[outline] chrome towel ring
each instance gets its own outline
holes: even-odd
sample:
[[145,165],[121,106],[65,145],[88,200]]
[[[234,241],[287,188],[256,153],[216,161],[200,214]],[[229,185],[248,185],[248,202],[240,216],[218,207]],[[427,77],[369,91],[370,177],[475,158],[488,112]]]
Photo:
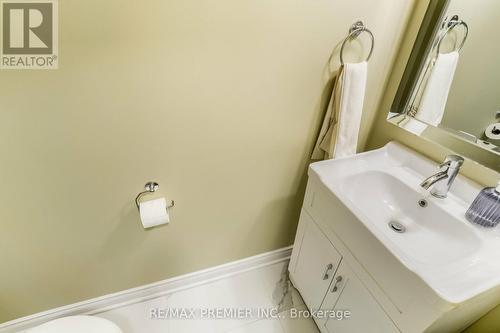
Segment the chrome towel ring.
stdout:
[[450,31],[454,29],[455,27],[462,26],[464,30],[464,36],[461,43],[460,43],[458,47],[455,51],[460,52],[463,47],[464,46],[468,36],[469,30],[469,28],[466,22],[460,19],[459,19],[458,15],[454,15],[446,24],[446,28],[440,37],[437,44],[437,54],[440,54],[441,48],[441,44]]
[[340,61],[342,65],[344,65],[344,61],[343,56],[344,49],[347,42],[352,40],[358,37],[361,33],[365,32],[368,33],[371,39],[371,47],[368,55],[365,61],[367,61],[371,58],[375,45],[375,41],[373,33],[368,29],[365,27],[362,21],[357,21],[350,27],[348,36],[346,37],[342,43],[340,53]]

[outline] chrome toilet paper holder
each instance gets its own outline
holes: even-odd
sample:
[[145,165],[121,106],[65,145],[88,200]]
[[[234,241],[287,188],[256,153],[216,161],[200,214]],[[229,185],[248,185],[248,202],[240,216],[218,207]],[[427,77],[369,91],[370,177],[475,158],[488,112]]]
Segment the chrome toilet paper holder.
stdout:
[[[138,210],[139,208],[140,210],[140,200],[144,195],[156,192],[159,188],[159,184],[156,182],[150,181],[152,182],[147,182],[144,186],[145,191],[141,192],[136,196],[135,201]],[[174,206],[174,200],[171,200],[171,202],[169,206],[166,208],[170,208]]]

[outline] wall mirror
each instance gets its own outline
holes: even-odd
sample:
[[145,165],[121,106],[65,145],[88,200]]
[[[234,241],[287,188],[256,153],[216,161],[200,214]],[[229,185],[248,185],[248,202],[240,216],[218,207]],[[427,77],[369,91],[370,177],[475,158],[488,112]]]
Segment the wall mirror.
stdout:
[[500,0],[431,0],[421,25],[407,65],[388,117],[390,122],[415,134],[438,143],[495,170],[500,171],[500,45],[497,38],[500,33]]

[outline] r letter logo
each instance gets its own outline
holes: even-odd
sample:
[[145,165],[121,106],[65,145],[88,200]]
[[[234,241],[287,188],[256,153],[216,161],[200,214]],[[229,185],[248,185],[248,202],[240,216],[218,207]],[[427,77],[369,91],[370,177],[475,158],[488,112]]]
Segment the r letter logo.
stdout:
[[58,65],[58,33],[57,0],[34,1],[24,0],[0,0],[1,19],[2,21],[1,27],[2,31],[1,56],[0,69],[56,69]]

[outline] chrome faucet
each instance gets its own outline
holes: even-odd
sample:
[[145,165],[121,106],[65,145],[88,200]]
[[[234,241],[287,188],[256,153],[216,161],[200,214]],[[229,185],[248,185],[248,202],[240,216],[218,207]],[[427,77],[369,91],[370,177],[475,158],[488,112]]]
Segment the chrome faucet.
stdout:
[[461,167],[464,161],[462,157],[455,155],[449,155],[442,164],[438,165],[440,170],[436,174],[432,175],[423,181],[420,186],[426,190],[432,187],[430,194],[438,198],[446,198],[447,194],[455,179],[458,174]]

